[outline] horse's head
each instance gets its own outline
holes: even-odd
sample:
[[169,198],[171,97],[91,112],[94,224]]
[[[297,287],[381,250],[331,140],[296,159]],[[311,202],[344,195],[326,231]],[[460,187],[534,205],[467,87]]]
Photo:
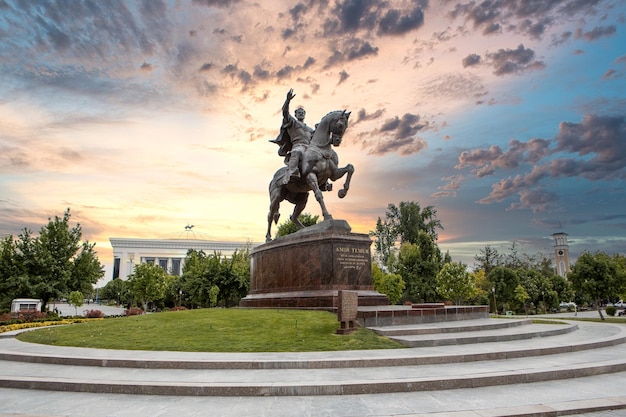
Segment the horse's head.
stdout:
[[334,146],[339,146],[342,141],[343,135],[348,126],[348,120],[351,113],[344,110],[342,111],[338,111],[331,113],[333,116],[330,122],[328,131],[329,137],[329,142]]

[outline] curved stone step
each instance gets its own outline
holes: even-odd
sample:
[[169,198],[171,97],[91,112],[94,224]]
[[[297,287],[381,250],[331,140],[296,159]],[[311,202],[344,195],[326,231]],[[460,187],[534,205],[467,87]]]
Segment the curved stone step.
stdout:
[[497,342],[474,344],[445,345],[445,350],[438,346],[426,346],[408,349],[328,352],[264,353],[171,352],[163,351],[106,350],[85,348],[61,347],[24,343],[14,339],[16,332],[12,332],[12,337],[0,341],[0,360],[44,364],[53,364],[77,366],[160,369],[316,369],[420,365],[447,363],[454,363],[542,356],[596,349],[626,343],[626,329],[620,326],[579,323],[575,325],[577,331],[537,339],[521,338],[512,343],[511,338]]
[[626,371],[626,326],[581,323],[577,332],[529,340],[445,346],[441,347],[366,351],[240,354],[173,352],[121,351],[55,347],[25,343],[9,339],[0,340],[0,387],[80,392],[200,396],[269,396],[349,395],[358,394],[406,392],[468,388],[537,382],[607,374]]
[[[369,368],[346,368],[326,370],[287,370],[225,371],[220,372],[183,370],[179,371],[136,369],[132,372],[111,368],[106,372],[94,373],[82,368],[52,365],[38,366],[10,366],[6,363],[1,363],[4,375],[0,376],[0,388],[13,388],[81,392],[182,396],[268,396],[348,395],[457,389],[529,383],[592,376],[626,371],[626,348],[622,345],[617,349],[613,348],[592,359],[586,358],[588,353],[569,354],[557,361],[533,361],[526,358],[459,365],[454,363],[448,365]],[[598,358],[606,355],[605,361]]]
[[367,327],[382,336],[391,337],[395,336],[418,335],[437,334],[446,333],[457,333],[475,331],[501,329],[528,325],[533,323],[532,319],[525,318],[523,319],[482,319],[455,321],[451,322],[399,325],[376,327]]
[[409,347],[441,346],[467,344],[486,343],[538,338],[566,334],[574,331],[578,329],[577,324],[533,324],[518,328],[507,327],[503,329],[495,329],[452,333],[426,334],[428,335],[416,334],[389,336],[389,337]]

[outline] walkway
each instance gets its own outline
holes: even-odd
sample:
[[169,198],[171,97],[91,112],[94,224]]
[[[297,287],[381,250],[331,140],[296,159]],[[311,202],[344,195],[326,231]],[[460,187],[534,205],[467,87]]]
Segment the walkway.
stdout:
[[[543,337],[390,350],[319,353],[275,353],[241,354],[122,351],[54,347],[23,343],[11,338],[0,339],[0,387],[0,416],[138,416],[302,416],[375,416],[418,417],[553,416],[607,410],[626,410],[626,392],[621,381],[626,381],[626,326],[572,322],[561,329],[577,326],[575,330]],[[472,331],[489,332],[491,340],[499,334],[506,339],[510,336],[510,328],[482,330],[475,321]],[[548,325],[531,325],[540,334]],[[613,414],[593,414],[594,417],[613,417]]]

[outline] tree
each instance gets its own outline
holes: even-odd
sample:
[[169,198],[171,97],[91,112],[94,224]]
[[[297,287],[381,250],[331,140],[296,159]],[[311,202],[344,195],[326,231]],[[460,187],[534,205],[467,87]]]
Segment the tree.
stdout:
[[372,263],[372,279],[374,288],[379,292],[386,295],[388,297],[390,304],[394,305],[401,299],[405,286],[404,280],[402,278],[399,274],[389,273],[384,272],[376,263]]
[[474,265],[476,270],[482,269],[487,275],[494,268],[498,266],[502,266],[503,262],[503,258],[501,254],[499,254],[497,250],[493,248],[489,244],[483,249],[479,250],[479,254],[473,258],[479,263]]
[[27,286],[23,271],[17,260],[17,248],[12,236],[7,236],[0,241],[0,310],[9,310],[11,305],[11,301],[16,298],[20,298],[30,294],[30,291]]
[[[48,301],[66,296],[72,291],[92,292],[92,287],[104,273],[104,268],[100,263],[94,250],[94,245],[86,242],[81,245],[82,229],[79,223],[70,229],[70,211],[68,208],[61,219],[57,216],[53,219],[48,218],[48,224],[42,227],[38,236],[34,236],[32,231],[25,227],[14,242],[12,236],[2,241],[2,255],[0,268],[3,268],[1,279],[3,289],[2,294],[18,294],[22,297],[38,298],[42,300],[42,307],[45,311]],[[2,297],[1,302],[6,303],[6,299]]]
[[[487,275],[488,279],[491,284],[493,289],[495,289],[495,295],[502,306],[503,311],[506,311],[505,304],[506,303],[514,300],[515,289],[519,284],[519,279],[515,271],[509,268],[503,267],[496,267]],[[496,311],[498,310],[498,306],[496,306]]]
[[389,220],[383,220],[379,217],[377,220],[375,231],[370,231],[369,235],[374,237],[375,260],[382,266],[389,268],[394,258],[393,253],[397,238],[397,235]]
[[401,275],[406,285],[406,288],[402,299],[416,302],[432,302],[437,301],[436,280],[436,276],[441,266],[442,260],[441,252],[430,236],[426,232],[421,231],[419,239],[419,244],[405,243],[400,247],[397,265],[393,271]]
[[580,256],[572,267],[568,277],[576,292],[588,296],[593,299],[600,317],[604,321],[604,317],[601,310],[601,301],[612,297],[619,294],[624,287],[624,282],[626,279],[623,269],[619,266],[619,262],[605,253],[599,251],[594,254],[585,252]]
[[527,302],[526,304],[527,301],[530,297],[526,290],[522,285],[518,285],[514,290],[515,296],[516,301],[523,305],[524,310],[526,315],[528,315]]
[[448,300],[453,300],[456,305],[460,305],[462,300],[470,298],[476,291],[474,276],[467,271],[466,265],[460,262],[451,262],[443,265],[436,277],[437,291],[439,295]]
[[247,295],[250,285],[250,249],[235,251],[230,258],[223,258],[221,262],[225,265],[227,279],[224,279],[219,287],[221,297],[226,307],[239,305],[239,300]]
[[165,271],[159,265],[151,263],[143,263],[136,266],[134,272],[130,277],[128,281],[133,294],[142,304],[144,311],[147,310],[148,303],[162,299],[165,293],[166,281],[165,279],[166,275]]
[[[291,220],[287,220],[280,224],[277,231],[276,236],[285,236],[296,232],[300,230]],[[308,213],[302,213],[298,218],[303,225],[307,227],[317,224],[319,217],[318,215],[313,216]]]
[[75,313],[76,317],[78,315],[77,310],[77,308],[82,306],[84,303],[84,296],[82,292],[78,291],[72,291],[69,295],[68,299],[68,303],[74,306],[75,308]]
[[400,238],[402,243],[410,243],[417,244],[419,240],[419,232],[423,231],[432,237],[435,242],[438,238],[437,229],[444,230],[441,221],[436,218],[436,209],[432,206],[428,206],[422,209],[418,202],[401,202],[397,208],[394,204],[389,204],[386,214],[386,218],[392,226],[394,231]]
[[100,298],[108,300],[116,300],[118,304],[122,304],[124,299],[125,291],[125,285],[124,281],[120,278],[115,278],[107,283],[100,291]]
[[437,229],[443,229],[441,222],[436,217],[436,209],[432,206],[428,206],[422,209],[418,202],[401,202],[398,207],[393,204],[389,204],[385,215],[385,219],[378,218],[375,231],[370,231],[370,236],[375,238],[375,246],[376,258],[381,264],[381,266],[390,267],[390,261],[397,241],[401,244],[409,243],[418,245],[423,238],[420,238],[420,233],[425,233],[430,236],[433,242],[436,242],[438,238]]
[[82,243],[81,248],[72,261],[68,286],[72,290],[80,291],[85,294],[89,294],[93,291],[93,287],[104,274],[104,269],[98,259],[97,254],[94,249],[95,243],[91,244],[87,241]]
[[248,293],[250,278],[250,260],[249,249],[242,251],[236,251],[230,258],[222,257],[218,252],[208,256],[202,251],[189,250],[187,254],[180,283],[180,288],[191,306],[212,307],[211,295],[216,291],[211,288],[215,286],[219,289],[218,296],[218,303],[227,306],[238,305],[239,300]]

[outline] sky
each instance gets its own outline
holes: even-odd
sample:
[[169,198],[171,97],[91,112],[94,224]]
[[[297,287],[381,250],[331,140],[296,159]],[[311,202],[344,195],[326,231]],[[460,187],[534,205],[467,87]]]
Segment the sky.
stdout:
[[[282,120],[281,107],[290,88],[295,92],[290,111],[301,105],[307,110],[306,123],[314,126],[328,111],[351,110],[350,123],[338,152],[340,165],[353,164],[356,170],[347,197],[337,198],[343,179],[324,198],[333,218],[347,220],[355,233],[369,233],[390,204],[410,201],[435,208],[443,227],[437,244],[454,259],[470,265],[486,245],[506,254],[513,243],[520,252],[552,254],[552,233],[567,232],[572,262],[584,251],[626,254],[626,2],[619,0],[440,0],[394,1],[355,0],[251,1],[245,0],[41,1],[0,0],[0,235],[17,235],[26,227],[36,232],[51,219],[70,208],[73,224],[80,223],[85,241],[93,242],[110,280],[112,259],[109,237],[164,238],[192,237],[212,240],[264,242],[267,223],[269,181],[283,163],[274,143]],[[312,196],[304,212],[322,214]],[[283,201],[280,219],[287,219],[294,206]],[[191,237],[184,226],[194,225]]]

